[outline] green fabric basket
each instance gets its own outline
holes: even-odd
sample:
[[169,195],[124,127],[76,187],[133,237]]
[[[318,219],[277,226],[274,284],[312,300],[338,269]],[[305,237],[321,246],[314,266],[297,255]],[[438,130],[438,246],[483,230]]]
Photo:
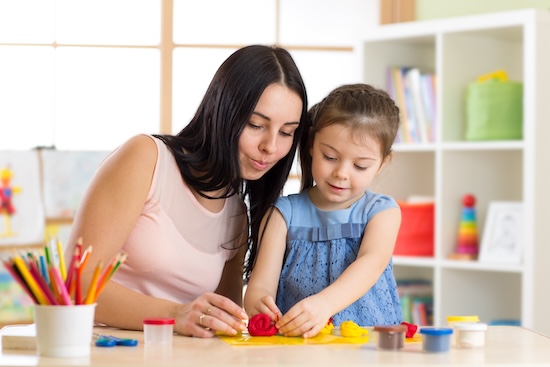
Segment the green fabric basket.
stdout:
[[466,94],[466,128],[465,139],[470,141],[491,140],[511,140],[522,139],[523,103],[523,84],[519,82],[503,81],[496,79],[491,79],[486,81],[472,83],[468,86]]

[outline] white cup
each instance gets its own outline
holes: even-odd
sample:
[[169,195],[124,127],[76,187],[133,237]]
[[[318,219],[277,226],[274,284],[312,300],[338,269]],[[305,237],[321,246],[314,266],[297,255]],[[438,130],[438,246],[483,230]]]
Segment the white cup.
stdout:
[[78,357],[89,356],[91,352],[91,348],[96,304],[91,304],[87,305],[57,305],[53,306],[47,305],[34,305],[34,321],[36,325],[36,334],[37,350],[40,356],[57,357]]

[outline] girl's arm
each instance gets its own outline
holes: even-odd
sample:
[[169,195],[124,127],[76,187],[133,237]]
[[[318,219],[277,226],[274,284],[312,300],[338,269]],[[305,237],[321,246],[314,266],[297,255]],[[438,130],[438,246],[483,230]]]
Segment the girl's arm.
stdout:
[[[94,177],[78,210],[69,239],[69,244],[74,244],[80,236],[84,243],[93,245],[93,250],[90,254],[89,264],[97,264],[100,260],[105,264],[121,250],[139,217],[150,189],[157,158],[157,145],[149,136],[141,135],[132,138],[109,156],[103,163]],[[212,293],[204,295],[189,304],[181,304],[140,294],[118,284],[110,280],[98,298],[95,318],[97,322],[120,328],[140,330],[143,326],[143,319],[150,317],[170,317],[176,320],[175,331],[185,335],[192,335],[204,337],[213,336],[216,329],[234,335],[241,322],[230,315],[221,315],[219,320],[210,320],[212,330],[206,330],[198,324],[199,317],[213,305],[223,309],[235,315],[242,314],[242,309],[225,297]],[[82,279],[83,284],[89,284],[93,274],[94,266],[86,266]],[[66,257],[71,258],[73,245],[66,250]]]
[[367,224],[357,258],[333,283],[322,291],[301,301],[291,308],[276,325],[280,333],[291,336],[303,335],[305,337],[315,336],[326,324],[327,320],[335,314],[347,307],[364,295],[377,281],[387,266],[391,258],[395,244],[401,220],[401,212],[399,208],[390,208],[375,215]]
[[269,211],[262,220],[263,234],[263,238],[258,253],[255,265],[250,277],[247,287],[244,300],[245,309],[250,316],[260,313],[268,314],[272,320],[277,320],[281,314],[275,303],[275,299],[286,246],[287,228],[285,220],[279,210],[275,208],[271,216],[267,222]]

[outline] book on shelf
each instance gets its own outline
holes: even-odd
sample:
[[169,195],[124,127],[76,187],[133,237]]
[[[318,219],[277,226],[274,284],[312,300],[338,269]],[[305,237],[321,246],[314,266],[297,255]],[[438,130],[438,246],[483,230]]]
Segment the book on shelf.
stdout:
[[403,279],[401,280],[397,280],[397,287],[400,300],[403,317],[403,321],[415,324],[421,326],[433,325],[433,289],[431,281],[420,279]]
[[401,120],[398,136],[400,137],[399,142],[404,143],[412,143],[413,139],[409,125],[407,122],[408,118],[407,109],[402,106],[406,106],[401,68],[395,67],[390,67],[388,70],[388,74],[387,89],[390,93],[390,97],[395,101],[396,105],[400,108]]
[[428,135],[428,142],[434,142],[436,137],[437,118],[436,109],[436,94],[436,78],[435,74],[420,74],[420,91],[422,98],[421,98],[424,108],[427,125]]
[[[393,74],[393,68],[389,67],[386,70],[386,90],[388,94],[396,103],[398,106],[396,92],[397,87],[395,84]],[[395,143],[403,143],[407,141],[407,137],[405,136],[405,132],[402,123],[395,138]]]
[[418,133],[418,140],[421,142],[429,142],[428,130],[429,128],[429,122],[426,115],[424,107],[424,103],[422,100],[423,96],[421,93],[421,74],[419,68],[410,68],[405,75],[405,85],[411,100],[410,101],[411,106],[410,109],[414,118]]
[[435,141],[436,111],[436,106],[435,99],[436,91],[435,74],[423,71],[419,67],[397,66],[390,66],[387,71],[386,84],[386,89],[391,98],[395,101],[401,112],[401,123],[400,130],[397,141],[401,143],[429,143]]
[[408,76],[411,70],[406,68],[401,68],[400,72],[401,72],[403,90],[404,100],[405,103],[404,108],[407,112],[407,118],[406,123],[411,136],[412,143],[418,143],[422,142],[422,135],[420,131],[421,129],[418,113],[415,109],[414,96],[414,92],[412,89],[410,81]]

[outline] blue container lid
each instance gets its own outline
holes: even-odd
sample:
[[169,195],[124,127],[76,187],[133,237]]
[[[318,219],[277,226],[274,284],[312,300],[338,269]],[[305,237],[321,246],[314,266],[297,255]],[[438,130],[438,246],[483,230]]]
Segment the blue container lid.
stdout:
[[421,334],[432,335],[436,336],[443,335],[448,335],[453,333],[453,329],[451,328],[442,328],[434,327],[430,327],[428,328],[422,328],[420,331]]
[[488,325],[505,326],[521,326],[521,322],[520,320],[512,319],[499,319],[495,320],[491,320]]

